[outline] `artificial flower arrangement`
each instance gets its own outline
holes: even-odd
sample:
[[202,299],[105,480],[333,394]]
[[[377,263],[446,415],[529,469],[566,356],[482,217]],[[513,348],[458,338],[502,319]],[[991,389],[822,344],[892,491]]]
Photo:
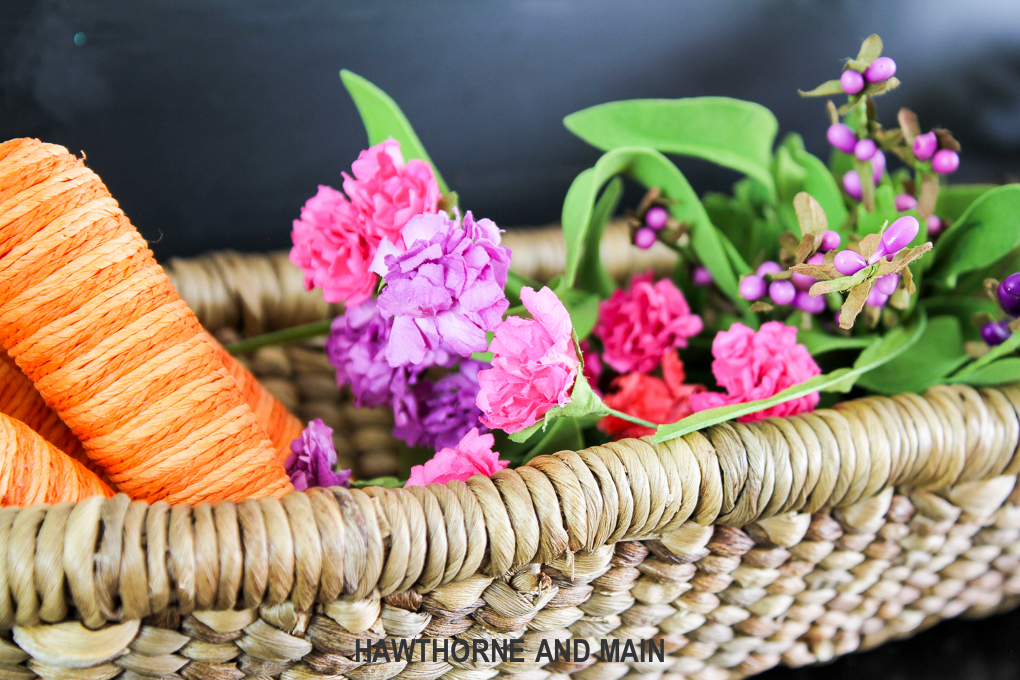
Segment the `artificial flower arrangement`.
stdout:
[[[919,392],[937,383],[1004,384],[1020,380],[1018,317],[1020,313],[1020,185],[945,185],[960,163],[959,145],[946,129],[923,131],[915,114],[901,108],[895,129],[880,124],[874,99],[898,86],[896,65],[873,34],[837,78],[800,95],[810,97],[847,96],[843,105],[827,102],[831,154],[828,164],[808,153],[795,133],[773,147],[778,125],[772,113],[757,104],[721,97],[621,101],[586,109],[565,118],[566,128],[606,153],[570,186],[561,217],[567,257],[562,275],[544,284],[518,276],[496,225],[458,204],[395,102],[368,81],[346,71],[341,75],[363,118],[371,144],[344,175],[343,192],[322,185],[294,223],[291,261],[304,270],[305,284],[346,308],[329,326],[326,349],[340,385],[350,387],[357,406],[391,406],[395,421],[393,434],[409,446],[409,486],[464,479],[524,463],[537,455],[646,435],[659,443],[729,419],[748,421],[800,413],[855,393]],[[636,249],[662,243],[679,254],[672,276],[656,281],[650,271],[619,287],[599,262],[599,238],[623,198],[622,176],[638,181],[648,192],[627,215]],[[346,482],[328,463],[336,461],[325,425],[313,421],[286,466],[297,488]],[[666,153],[699,157],[744,173],[731,194],[697,195]],[[355,483],[400,486],[405,480],[385,477]],[[326,329],[314,324],[301,332],[311,336]]]

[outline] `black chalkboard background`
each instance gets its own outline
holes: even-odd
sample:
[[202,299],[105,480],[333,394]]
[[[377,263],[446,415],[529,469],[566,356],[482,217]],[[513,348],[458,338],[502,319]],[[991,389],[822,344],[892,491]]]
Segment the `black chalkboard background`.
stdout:
[[[35,136],[85,154],[161,259],[221,248],[256,251],[288,247],[291,221],[319,183],[337,185],[366,140],[359,119],[337,76],[346,67],[375,82],[399,102],[464,206],[507,227],[557,222],[564,193],[573,178],[599,155],[562,128],[563,115],[597,103],[624,98],[726,95],[760,102],[775,111],[783,132],[801,131],[811,152],[826,156],[825,117],[819,100],[801,100],[795,92],[833,77],[867,34],[880,32],[905,85],[879,102],[883,121],[892,125],[899,105],[914,108],[925,128],[940,124],[951,128],[964,147],[958,181],[1008,181],[1020,176],[1020,1],[887,0],[870,2],[790,0],[422,0],[340,1],[310,0],[0,0],[0,138]],[[1020,668],[1015,653],[1020,614],[973,623],[950,622],[909,642],[897,643],[820,668],[772,671],[766,678],[1017,678]],[[680,164],[697,190],[725,189],[737,176],[706,164],[685,159]]]

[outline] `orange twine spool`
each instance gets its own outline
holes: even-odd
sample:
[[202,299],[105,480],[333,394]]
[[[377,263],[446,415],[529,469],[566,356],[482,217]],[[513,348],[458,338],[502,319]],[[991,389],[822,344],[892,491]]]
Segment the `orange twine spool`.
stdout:
[[284,494],[292,488],[272,446],[208,338],[100,179],[62,147],[21,138],[0,145],[0,342],[50,406],[81,441],[89,457],[102,467],[119,489],[138,499],[193,503]]
[[0,495],[0,506],[26,506],[38,503],[76,502],[94,495],[113,496],[111,489],[82,464],[59,450],[22,422],[0,413]]

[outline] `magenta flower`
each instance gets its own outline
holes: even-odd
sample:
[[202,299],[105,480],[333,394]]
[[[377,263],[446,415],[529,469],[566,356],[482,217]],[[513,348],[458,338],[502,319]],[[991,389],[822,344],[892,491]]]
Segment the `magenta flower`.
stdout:
[[285,468],[295,489],[301,491],[314,487],[327,487],[338,486],[349,487],[351,470],[333,471],[338,461],[332,438],[333,430],[324,424],[320,418],[310,421],[300,437],[291,442],[291,453],[285,464]]
[[[734,323],[728,331],[719,331],[713,342],[712,351],[714,359],[712,369],[718,385],[726,390],[727,394],[708,392],[694,394],[690,397],[692,409],[696,412],[731,404],[743,403],[767,398],[821,373],[820,369],[804,346],[797,343],[797,329],[777,321],[765,322],[757,332],[739,323]],[[813,393],[752,414],[741,416],[738,420],[745,422],[776,416],[786,416],[812,410],[819,401],[818,393]]]
[[510,433],[518,432],[542,420],[551,409],[569,403],[580,363],[573,340],[571,320],[565,308],[553,291],[545,287],[536,293],[531,287],[523,287],[520,299],[534,318],[510,317],[497,326],[490,349],[494,354],[493,367],[478,374],[480,389],[476,403],[483,413],[482,422],[490,428],[498,428]]
[[500,231],[492,221],[485,219],[476,221],[468,211],[462,220],[448,219],[445,214],[421,215],[412,218],[401,232],[407,250],[401,254],[387,244],[381,249],[374,270],[383,274],[386,286],[379,297],[379,308],[384,316],[394,319],[385,357],[392,366],[421,365],[429,354],[444,348],[462,356],[487,350],[486,332],[495,329],[509,305],[504,292],[510,261],[510,249],[500,245]]
[[290,260],[304,271],[304,284],[307,289],[322,287],[324,299],[329,302],[346,302],[349,307],[358,305],[372,295],[377,279],[371,268],[381,242],[393,243],[396,251],[404,250],[399,231],[416,214],[437,212],[440,195],[438,185],[429,165],[417,159],[404,164],[397,141],[389,139],[362,152],[353,165],[354,179],[345,174],[344,188],[350,200],[340,192],[327,186],[320,186],[317,194],[307,201],[293,227]]
[[701,318],[692,313],[681,291],[667,278],[652,284],[653,273],[649,270],[645,275],[633,277],[628,290],[616,290],[610,298],[600,304],[599,317],[594,332],[604,344],[603,361],[620,373],[640,372],[644,373],[654,370],[669,350],[686,347],[688,338],[700,333],[703,327]]
[[329,302],[347,301],[350,306],[360,304],[372,294],[377,277],[369,271],[378,244],[362,228],[357,211],[341,192],[326,186],[319,186],[318,194],[308,200],[302,209],[300,219],[294,221],[292,235],[293,247],[290,253],[290,261],[304,271],[304,285],[308,291],[316,287],[323,288],[323,298]]
[[399,245],[401,231],[410,219],[419,214],[436,213],[441,196],[437,181],[429,164],[417,158],[405,163],[397,141],[391,138],[362,151],[352,166],[353,178],[345,173],[343,187],[360,216],[366,231],[377,237]]
[[464,481],[477,474],[488,476],[507,467],[508,461],[498,460],[498,453],[493,452],[494,437],[490,434],[479,434],[478,428],[474,428],[464,435],[454,448],[443,448],[430,460],[423,465],[413,466],[405,486],[422,486],[433,483],[442,484],[455,480]]

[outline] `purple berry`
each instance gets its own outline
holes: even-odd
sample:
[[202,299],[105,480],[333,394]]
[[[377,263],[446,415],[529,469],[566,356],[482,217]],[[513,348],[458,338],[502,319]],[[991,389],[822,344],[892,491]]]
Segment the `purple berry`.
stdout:
[[994,346],[999,345],[1006,341],[1012,335],[1007,322],[996,322],[992,321],[983,325],[980,332],[983,340],[990,346]]
[[917,208],[918,202],[915,197],[907,193],[901,193],[896,196],[894,201],[895,207],[898,212],[903,212]]
[[897,289],[899,282],[899,274],[895,273],[891,273],[880,277],[876,280],[874,288],[875,289],[888,296],[892,295]]
[[883,308],[887,301],[888,301],[889,295],[882,292],[876,288],[872,288],[869,293],[867,298],[865,304],[872,307]]
[[846,276],[851,276],[855,274],[865,267],[867,263],[862,255],[854,251],[848,250],[843,250],[836,254],[833,264],[837,271]]
[[870,83],[875,83],[887,80],[893,76],[896,72],[896,64],[894,60],[888,57],[880,57],[871,62],[865,72],[864,77]]
[[826,252],[837,249],[841,243],[841,239],[840,234],[832,230],[827,230],[822,235],[821,245],[820,246],[822,251]]
[[1014,296],[1007,292],[1003,284],[998,287],[998,299],[1001,307],[1006,314],[1012,317],[1016,317],[1020,316],[1020,297]]
[[784,306],[790,304],[796,296],[797,292],[795,286],[790,281],[784,280],[778,280],[772,282],[769,286],[769,294],[773,302],[779,306]]
[[812,285],[816,282],[815,278],[801,273],[793,272],[790,279],[796,288],[802,291],[808,291]]
[[746,275],[740,282],[739,287],[739,291],[742,297],[747,300],[752,301],[760,299],[766,293],[766,286],[764,281],[760,276],[754,275]]
[[915,137],[912,149],[915,157],[919,160],[928,160],[934,155],[938,148],[938,139],[934,131],[929,132]]
[[698,266],[693,270],[692,279],[695,286],[702,287],[707,287],[713,284],[714,278],[709,270],[703,266]]
[[1005,278],[1001,285],[1002,288],[1009,294],[1016,297],[1020,297],[1020,272],[1018,272],[1010,275]]
[[939,234],[942,230],[944,225],[941,219],[935,215],[930,215],[926,218],[927,234],[929,237],[933,237]]
[[807,261],[808,264],[817,265],[824,263],[824,256],[820,253],[816,253],[810,257]]
[[840,80],[841,87],[846,94],[851,95],[859,93],[865,87],[865,78],[860,72],[850,69],[842,73]]
[[866,138],[858,141],[855,146],[854,153],[857,158],[862,161],[870,160],[875,154],[877,150],[877,146],[873,140]]
[[853,153],[858,138],[851,128],[844,124],[840,123],[835,123],[830,126],[827,131],[827,138],[831,145],[837,149],[845,153]]
[[656,240],[656,231],[649,227],[642,227],[635,232],[634,241],[635,245],[642,249],[647,249],[652,247]]
[[956,171],[960,163],[959,155],[954,151],[950,149],[941,149],[934,154],[932,161],[932,169],[939,174],[950,174]]
[[770,274],[773,275],[777,274],[783,271],[783,269],[777,262],[771,261],[765,261],[757,268],[756,273],[760,278]]
[[797,308],[807,313],[816,314],[823,312],[826,307],[824,296],[811,296],[808,292],[799,291],[795,297],[793,303]]
[[861,181],[860,177],[856,170],[851,170],[843,176],[843,185],[848,195],[849,195],[856,200],[861,200],[863,195]]
[[871,160],[873,171],[873,179],[875,184],[879,184],[886,168],[886,159],[884,154],[881,150],[877,150]]
[[919,222],[915,217],[907,215],[897,219],[888,227],[882,235],[881,241],[883,248],[879,248],[880,251],[884,249],[883,255],[894,255],[914,240],[921,229]]
[[666,224],[668,220],[668,213],[662,206],[652,206],[645,214],[645,224],[649,227],[655,230],[662,229]]

